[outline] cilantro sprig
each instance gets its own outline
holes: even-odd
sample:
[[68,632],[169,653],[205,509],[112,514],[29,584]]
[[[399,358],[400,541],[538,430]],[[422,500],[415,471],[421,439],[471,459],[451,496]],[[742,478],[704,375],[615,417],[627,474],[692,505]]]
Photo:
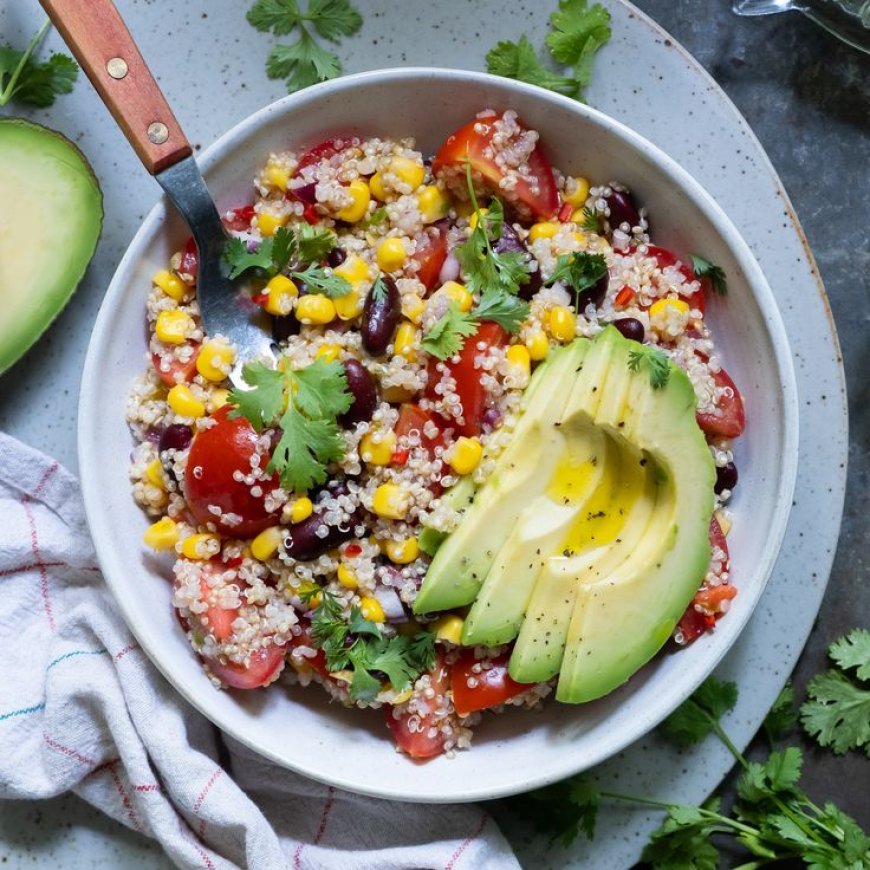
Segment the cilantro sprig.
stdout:
[[699,255],[692,254],[691,257],[695,276],[699,278],[709,278],[711,287],[717,295],[727,295],[727,280],[726,275],[723,269],[707,260]]
[[666,354],[659,349],[644,345],[640,345],[637,349],[633,349],[629,352],[628,367],[632,372],[638,373],[642,364],[648,369],[651,386],[655,389],[663,389],[669,382],[672,364]]
[[424,335],[421,343],[424,351],[442,360],[450,358],[461,350],[466,338],[476,334],[478,327],[478,323],[475,317],[469,312],[462,312],[456,303],[452,302],[445,313]]
[[560,281],[568,285],[575,292],[575,308],[579,308],[579,297],[582,292],[591,288],[606,274],[608,270],[606,261],[603,255],[583,252],[558,256],[555,268],[547,283],[552,284]]
[[281,434],[266,470],[279,473],[282,487],[297,492],[304,492],[326,481],[328,463],[343,458],[344,444],[336,417],[348,411],[353,401],[343,366],[338,362],[319,359],[299,370],[271,369],[259,362],[250,363],[243,368],[243,378],[249,389],[233,388],[227,400],[236,407],[230,416],[245,416],[258,432],[265,427],[278,424]]
[[591,81],[593,61],[596,53],[611,37],[610,14],[599,2],[589,6],[586,0],[560,0],[559,9],[550,15],[551,30],[546,37],[546,46],[553,61],[571,71],[569,75],[560,74],[540,61],[532,43],[523,35],[518,42],[501,41],[486,56],[487,69],[490,73],[530,83],[582,101]]
[[48,19],[30,41],[24,51],[17,50],[8,45],[0,47],[0,107],[4,106],[13,99],[22,104],[40,107],[51,106],[58,95],[71,92],[78,75],[79,68],[76,62],[65,54],[53,53],[46,62],[39,63],[33,57],[51,25]]
[[365,618],[357,605],[351,608],[348,621],[344,617],[340,598],[323,589],[320,603],[313,614],[311,622],[313,642],[324,651],[328,669],[334,671],[350,669],[353,673],[349,694],[356,700],[373,700],[381,689],[381,681],[376,674],[383,673],[396,691],[404,690],[423,673],[431,669],[435,662],[434,634],[423,631],[413,636],[401,635],[387,637],[378,624]]
[[272,47],[266,62],[267,75],[273,79],[284,79],[289,93],[341,75],[341,62],[335,54],[324,47],[315,39],[314,34],[330,42],[338,44],[342,38],[356,33],[362,25],[362,17],[348,0],[310,0],[304,9],[298,0],[257,0],[246,16],[249,23],[262,33],[270,31],[277,36],[289,35],[295,31],[298,40],[290,44],[278,43]]

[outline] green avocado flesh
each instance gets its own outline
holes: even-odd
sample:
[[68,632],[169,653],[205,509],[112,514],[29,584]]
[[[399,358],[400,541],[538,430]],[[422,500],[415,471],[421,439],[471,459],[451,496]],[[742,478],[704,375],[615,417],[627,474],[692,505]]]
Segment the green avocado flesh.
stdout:
[[509,663],[509,673],[518,682],[535,683],[559,675],[556,695],[561,702],[578,703],[601,697],[625,682],[663,646],[701,583],[710,561],[709,524],[713,508],[714,462],[695,419],[695,392],[685,373],[671,364],[667,385],[653,389],[647,365],[630,366],[630,354],[640,348],[609,326],[593,340],[580,339],[550,355],[534,374],[510,443],[463,516],[460,526],[439,545],[415,603],[417,614],[471,605],[461,636],[463,644],[493,646],[516,641]]
[[13,364],[38,338],[64,306],[77,286],[94,252],[101,229],[103,215],[101,191],[88,163],[77,147],[61,135],[39,125],[19,119],[2,118],[0,122],[0,313],[0,373]]

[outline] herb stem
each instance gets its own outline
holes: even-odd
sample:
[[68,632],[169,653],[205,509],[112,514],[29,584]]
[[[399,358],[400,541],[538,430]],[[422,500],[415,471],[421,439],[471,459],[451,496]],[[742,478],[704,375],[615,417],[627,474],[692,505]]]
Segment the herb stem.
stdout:
[[23,53],[6,87],[0,94],[0,106],[6,105],[9,101],[15,89],[18,80],[32,54],[43,39],[51,26],[51,21],[47,18],[43,25],[30,41],[27,47]]

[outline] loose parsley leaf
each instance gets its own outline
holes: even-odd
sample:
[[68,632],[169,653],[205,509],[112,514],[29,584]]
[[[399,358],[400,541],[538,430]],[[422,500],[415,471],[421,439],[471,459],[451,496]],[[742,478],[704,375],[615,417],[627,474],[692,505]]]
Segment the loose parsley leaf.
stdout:
[[517,43],[506,41],[500,42],[486,54],[487,71],[492,74],[525,82],[545,88],[569,97],[576,96],[579,86],[577,79],[560,75],[547,68],[539,61],[534,48],[526,36],[522,35]]
[[268,77],[274,79],[285,79],[288,92],[292,92],[339,76],[342,68],[337,56],[321,47],[306,30],[300,27],[301,37],[292,44],[277,44],[273,46],[267,58],[266,69]]
[[311,0],[305,20],[310,21],[319,35],[333,42],[339,42],[341,36],[348,36],[353,34],[361,27],[363,19],[357,10],[346,0]]
[[579,306],[579,297],[582,292],[596,285],[601,278],[607,274],[608,270],[605,258],[600,254],[590,254],[586,252],[577,252],[573,254],[561,255],[557,258],[556,268],[547,283],[551,284],[560,281],[568,285],[575,292],[575,308]]
[[584,776],[580,775],[510,799],[507,804],[520,816],[532,824],[535,830],[549,835],[551,843],[559,842],[565,848],[573,842],[581,831],[588,840],[593,838],[601,792]]
[[713,730],[715,722],[735,706],[737,698],[737,688],[734,682],[722,682],[711,676],[701,685],[697,691],[664,721],[663,728],[669,734],[681,745],[688,746],[698,742]]
[[484,291],[480,301],[471,312],[478,320],[486,320],[495,322],[508,332],[512,334],[518,332],[522,324],[529,315],[530,304],[511,294],[500,289]]
[[546,38],[547,45],[554,59],[558,62],[574,68],[574,75],[578,85],[577,99],[582,100],[584,92],[591,81],[593,60],[596,53],[611,37],[610,14],[604,7],[597,3],[589,7],[586,0],[560,0],[559,9],[550,16],[552,31]]
[[478,329],[478,325],[472,313],[461,312],[456,303],[452,302],[445,313],[424,335],[422,341],[422,346],[425,351],[441,360],[448,359],[461,350],[464,343],[464,339],[476,333]]
[[272,238],[264,239],[255,251],[249,251],[246,243],[238,238],[231,238],[227,241],[223,254],[223,260],[229,267],[229,278],[233,280],[249,269],[258,268],[270,273],[273,267],[272,252],[273,242]]
[[350,293],[353,289],[349,282],[343,277],[335,274],[330,270],[317,266],[310,266],[304,270],[291,272],[292,277],[303,282],[309,287],[333,299],[342,297]]
[[354,398],[347,388],[346,378],[342,364],[336,360],[328,361],[321,358],[315,360],[306,367],[287,373],[292,385],[294,403],[302,412],[310,417],[336,417],[348,411]]
[[846,670],[853,668],[857,668],[856,675],[861,680],[870,680],[870,631],[863,629],[855,629],[833,643],[829,649],[829,655],[840,668]]
[[691,256],[694,274],[699,278],[709,277],[713,291],[719,295],[727,295],[727,281],[725,273],[722,268],[713,264],[704,258],[693,253]]
[[326,467],[329,462],[340,460],[343,456],[344,444],[339,427],[335,420],[309,419],[302,415],[291,400],[280,420],[281,437],[273,452],[267,471],[277,471],[280,475],[281,485],[286,489],[298,492],[306,492],[315,485],[326,483],[327,476]]
[[670,378],[671,362],[665,353],[658,349],[643,345],[638,349],[634,349],[629,352],[628,366],[632,372],[638,372],[642,363],[648,367],[651,386],[655,389],[661,389],[666,386]]
[[808,699],[801,707],[801,721],[804,728],[821,746],[830,748],[838,755],[854,749],[864,749],[870,756],[870,691],[858,687],[840,671],[830,670],[813,678],[807,687]]
[[[296,230],[295,240],[295,253],[300,261],[306,263],[319,263],[337,246],[337,238],[334,232],[328,229],[314,227],[305,222],[299,224]],[[280,228],[276,234],[277,237],[284,228]]]
[[9,46],[0,47],[0,108],[14,99],[19,103],[40,107],[52,106],[57,95],[71,92],[78,75],[79,68],[75,61],[65,54],[55,53],[45,62],[39,63],[34,60],[34,53],[50,27],[50,22],[46,22],[32,39],[24,51],[18,51]]
[[253,362],[244,366],[242,373],[243,380],[251,389],[243,390],[235,387],[229,392],[228,403],[237,407],[230,416],[245,416],[257,432],[276,420],[284,408],[286,380],[283,372],[271,369],[259,362]]
[[709,801],[701,808],[682,805],[669,806],[667,818],[660,828],[651,834],[650,842],[642,852],[642,860],[661,870],[715,870],[719,865],[719,851],[710,841],[710,835],[715,831],[719,808],[718,801]]
[[794,700],[795,694],[791,682],[787,682],[768,713],[763,723],[763,728],[767,737],[771,744],[782,738],[793,728],[797,721],[797,715],[794,708]]
[[247,21],[259,31],[264,32],[271,30],[276,35],[285,35],[291,32],[301,20],[297,5],[296,0],[258,0],[247,14]]

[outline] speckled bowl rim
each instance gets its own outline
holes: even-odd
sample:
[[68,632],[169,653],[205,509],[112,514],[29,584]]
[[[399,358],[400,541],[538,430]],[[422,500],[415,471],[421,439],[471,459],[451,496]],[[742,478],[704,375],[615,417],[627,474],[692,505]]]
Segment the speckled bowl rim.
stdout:
[[221,715],[214,713],[200,691],[180,680],[161,649],[146,639],[143,614],[133,609],[123,594],[123,558],[116,548],[111,520],[102,509],[96,469],[101,460],[94,432],[99,413],[100,348],[111,341],[112,314],[149,239],[158,232],[167,215],[163,201],[150,211],[118,265],[98,314],[85,360],[79,404],[78,451],[85,508],[100,565],[124,618],[142,648],[165,677],[188,702],[237,741],[274,763],[330,785],[375,797],[435,803],[491,799],[545,785],[604,761],[652,729],[695,690],[727,653],[751,615],[772,572],[786,529],[797,472],[798,448],[798,407],[796,383],[785,327],[763,272],[742,237],[716,202],[683,168],[648,140],[596,109],[534,86],[471,71],[430,67],[408,67],[364,72],[323,83],[281,99],[252,114],[225,133],[197,159],[204,172],[256,133],[274,114],[299,109],[340,92],[400,80],[412,87],[415,81],[435,79],[492,86],[512,90],[545,103],[552,103],[584,117],[643,152],[702,210],[738,260],[767,323],[783,399],[783,437],[779,483],[764,559],[753,570],[761,580],[753,585],[751,599],[739,613],[729,616],[728,641],[703,659],[703,665],[688,669],[678,688],[666,694],[667,703],[631,722],[632,727],[612,728],[580,762],[574,757],[561,765],[543,765],[537,771],[517,770],[514,783],[494,790],[466,781],[457,784],[455,791],[435,795],[414,785],[413,766],[409,764],[407,787],[400,790],[380,788],[374,780],[325,775],[315,763],[294,763],[262,748],[249,735],[231,726]]

